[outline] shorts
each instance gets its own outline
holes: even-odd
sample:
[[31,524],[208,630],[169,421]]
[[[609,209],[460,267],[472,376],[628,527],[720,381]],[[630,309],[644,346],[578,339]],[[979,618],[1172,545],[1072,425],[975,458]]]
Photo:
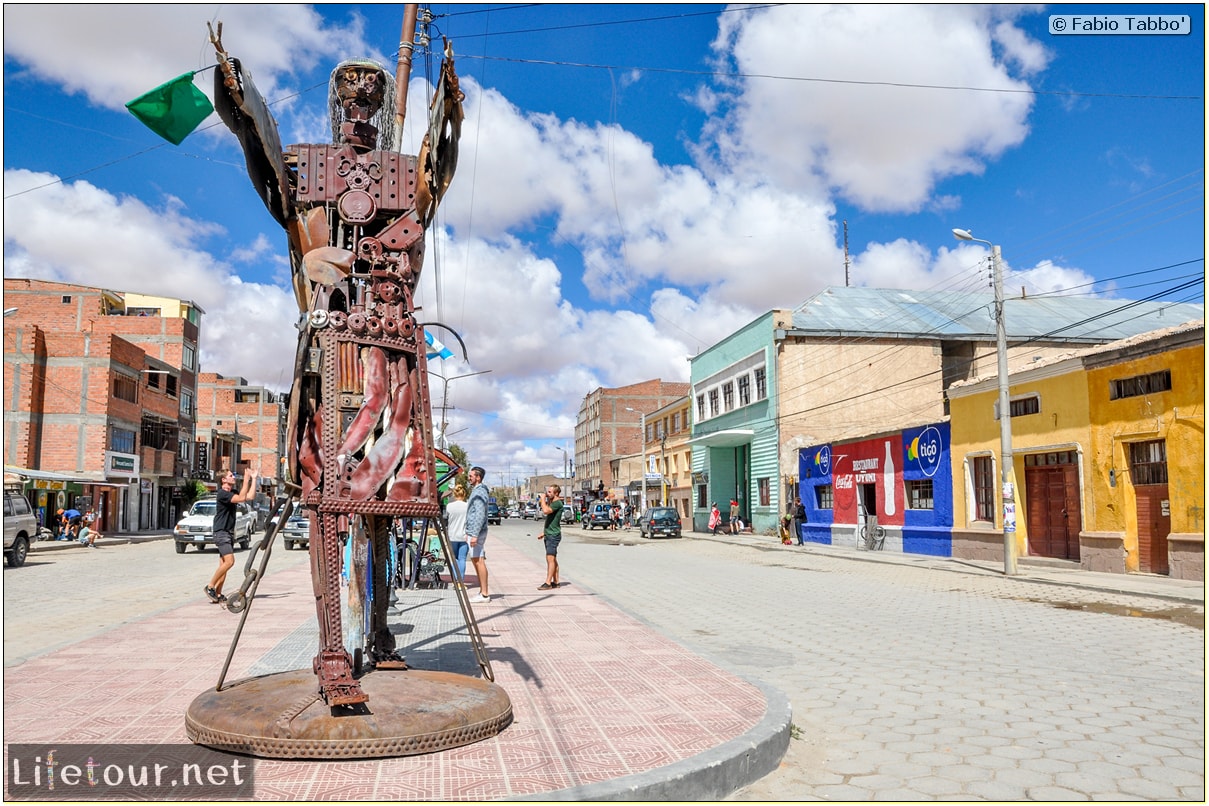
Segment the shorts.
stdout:
[[487,539],[487,534],[485,533],[478,537],[475,543],[470,545],[468,557],[472,559],[484,557],[485,544]]
[[557,535],[545,535],[544,537],[545,551],[547,556],[557,556],[557,552],[558,546],[561,541],[561,534]]
[[231,533],[227,532],[218,532],[214,534],[213,542],[220,556],[229,556],[234,554],[233,537]]

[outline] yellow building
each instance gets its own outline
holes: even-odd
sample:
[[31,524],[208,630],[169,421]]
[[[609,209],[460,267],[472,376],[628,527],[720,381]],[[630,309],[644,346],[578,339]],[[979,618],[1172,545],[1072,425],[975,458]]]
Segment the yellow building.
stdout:
[[[1170,573],[1174,578],[1204,578],[1204,339],[1203,320],[1081,350],[1043,361],[1010,375],[1012,474],[1016,495],[1016,550],[1019,556],[1077,560],[1084,569],[1097,571]],[[953,556],[979,560],[1002,559],[1002,496],[999,465],[998,379],[991,377],[950,387],[954,497]]]

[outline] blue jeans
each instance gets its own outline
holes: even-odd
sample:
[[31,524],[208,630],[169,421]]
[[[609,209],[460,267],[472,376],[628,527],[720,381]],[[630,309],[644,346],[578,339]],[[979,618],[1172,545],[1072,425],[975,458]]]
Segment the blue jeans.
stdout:
[[461,541],[450,541],[451,548],[457,568],[457,580],[463,580],[464,578],[469,547],[469,543],[463,540]]

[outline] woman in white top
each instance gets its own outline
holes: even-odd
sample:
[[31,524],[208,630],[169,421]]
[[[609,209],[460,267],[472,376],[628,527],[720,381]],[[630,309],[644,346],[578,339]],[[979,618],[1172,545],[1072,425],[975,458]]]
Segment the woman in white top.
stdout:
[[457,483],[453,489],[454,500],[448,503],[445,508],[446,524],[446,532],[449,537],[457,571],[455,581],[461,581],[464,577],[469,545],[465,539],[468,504],[468,491],[463,484]]

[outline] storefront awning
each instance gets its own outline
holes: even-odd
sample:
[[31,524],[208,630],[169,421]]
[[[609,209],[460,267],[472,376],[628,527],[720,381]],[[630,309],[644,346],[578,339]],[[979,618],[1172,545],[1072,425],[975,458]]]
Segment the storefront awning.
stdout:
[[21,468],[6,465],[5,470],[6,477],[11,474],[22,477],[24,479],[71,482],[81,484],[123,487],[128,485],[108,481],[106,477],[100,474],[57,472],[44,471]]
[[696,436],[686,441],[690,444],[706,447],[734,447],[749,444],[752,440],[755,433],[753,429],[728,429]]

